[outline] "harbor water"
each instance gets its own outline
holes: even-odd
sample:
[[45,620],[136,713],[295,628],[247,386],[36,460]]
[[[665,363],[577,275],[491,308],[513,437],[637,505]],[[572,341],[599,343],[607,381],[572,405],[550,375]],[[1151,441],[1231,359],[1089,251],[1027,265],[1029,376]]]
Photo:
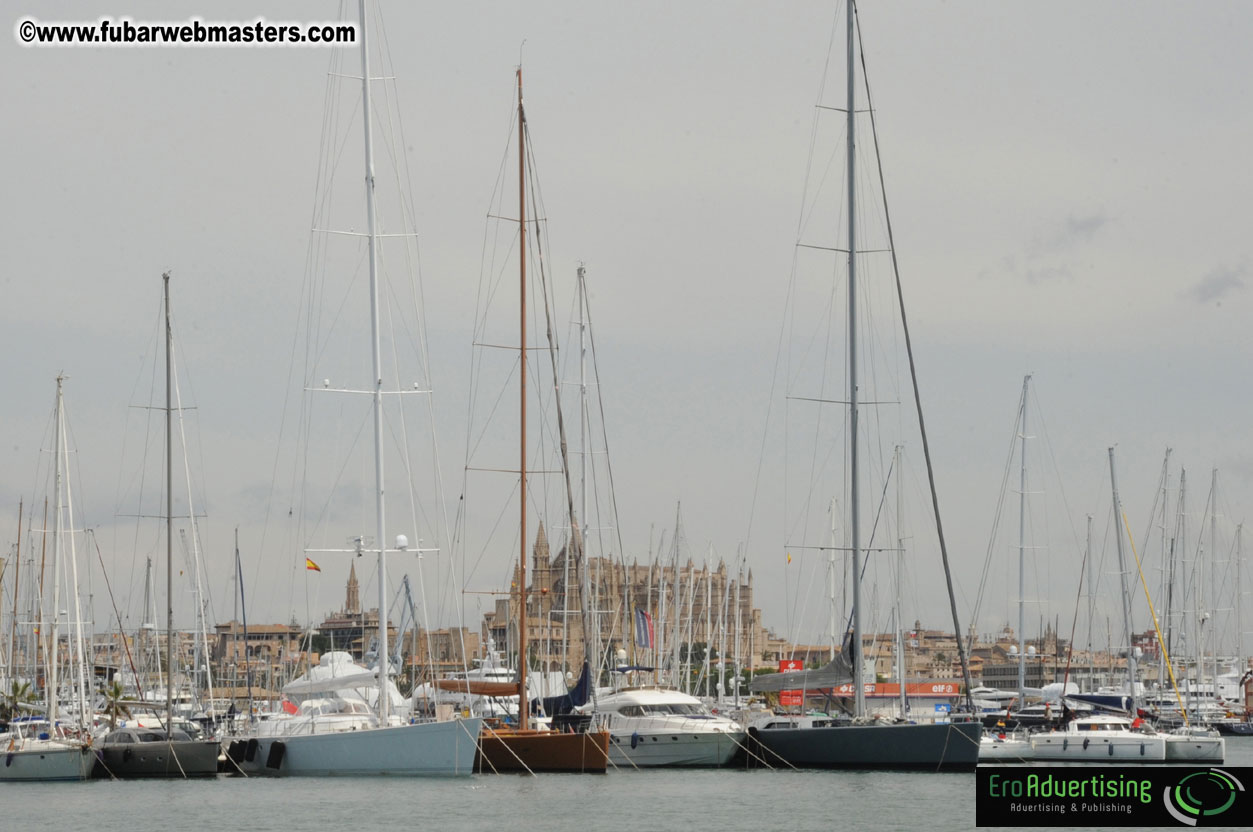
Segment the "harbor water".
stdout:
[[[723,769],[719,770],[617,770],[605,775],[476,776],[451,779],[389,778],[308,778],[274,779],[223,777],[207,781],[94,781],[83,783],[7,783],[0,789],[2,830],[76,829],[160,832],[207,829],[288,832],[296,830],[374,828],[460,830],[465,829],[577,831],[608,829],[705,829],[726,832],[774,830],[965,830],[975,828],[975,774],[967,773]],[[1253,737],[1227,737],[1227,765],[1253,766]]]

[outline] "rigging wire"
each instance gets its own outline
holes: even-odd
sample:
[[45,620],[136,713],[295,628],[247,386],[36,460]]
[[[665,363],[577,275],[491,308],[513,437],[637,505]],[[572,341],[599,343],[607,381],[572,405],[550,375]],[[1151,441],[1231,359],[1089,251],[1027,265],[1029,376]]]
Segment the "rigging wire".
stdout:
[[[912,346],[905,309],[904,298],[887,204],[886,187],[882,191],[887,235],[892,256],[893,271],[896,277],[897,298],[900,306],[902,328],[909,361],[910,372],[931,493],[933,508],[954,628],[958,630],[956,642],[965,685],[967,706],[973,713],[974,707],[971,692],[972,686],[966,654],[960,634],[960,624],[954,594],[952,577],[939,507],[929,443],[927,438]],[[863,76],[876,152],[880,182],[884,180],[881,159],[878,151],[878,138],[866,66],[864,50],[861,50]],[[861,41],[859,17],[855,17],[859,45]],[[855,10],[855,6],[850,3],[850,8]]]

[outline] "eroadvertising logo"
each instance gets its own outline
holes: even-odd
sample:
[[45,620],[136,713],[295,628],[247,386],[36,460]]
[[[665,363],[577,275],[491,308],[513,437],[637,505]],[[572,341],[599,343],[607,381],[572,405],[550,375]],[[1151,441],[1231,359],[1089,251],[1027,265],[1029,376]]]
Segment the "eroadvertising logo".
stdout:
[[1182,824],[1196,826],[1202,819],[1220,819],[1225,826],[1231,818],[1239,817],[1240,813],[1231,811],[1236,804],[1238,794],[1245,791],[1242,783],[1232,772],[1222,769],[1212,768],[1207,770],[1195,771],[1183,777],[1175,787],[1165,786],[1162,797],[1167,811]]
[[977,771],[976,822],[977,826],[1089,826],[1130,827],[1182,825],[1196,827],[1253,827],[1253,804],[1243,784],[1253,784],[1253,767],[1140,766],[1085,768],[1058,766],[1033,766],[1029,767],[980,767]]

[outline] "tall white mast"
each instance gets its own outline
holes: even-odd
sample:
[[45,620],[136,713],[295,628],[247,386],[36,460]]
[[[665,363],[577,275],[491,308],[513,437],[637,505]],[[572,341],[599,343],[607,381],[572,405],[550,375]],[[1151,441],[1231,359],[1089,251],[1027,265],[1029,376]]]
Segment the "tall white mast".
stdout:
[[[1179,640],[1183,648],[1175,652],[1183,654],[1180,662],[1186,670],[1187,654],[1194,650],[1189,611],[1186,607],[1192,592],[1193,582],[1191,578],[1191,569],[1184,568],[1183,573],[1183,584],[1180,595],[1185,607],[1178,615],[1180,634]],[[1177,546],[1186,561],[1187,521],[1186,502],[1186,469],[1181,467],[1179,493]],[[1191,707],[1196,685],[1184,687],[1187,706]]]
[[[705,582],[706,586],[705,609],[705,628],[704,632],[705,650],[705,675],[707,692],[712,686],[711,682],[712,668],[712,643],[713,643],[711,626],[712,582],[712,574],[710,570],[710,560],[708,556],[705,565]],[[712,544],[710,544],[708,555],[712,556]]]
[[[741,557],[737,566],[737,571],[734,598],[735,612],[735,625],[734,646],[735,660],[733,665],[735,674],[735,686],[734,701],[735,707],[739,708],[739,695],[741,668],[741,644],[740,640],[741,626],[741,598],[740,594],[743,574],[743,561]],[[750,657],[750,675],[753,668],[752,661]]]
[[62,516],[63,484],[62,468],[63,376],[58,374],[55,413],[54,488],[54,538],[53,581],[51,598],[52,626],[51,648],[46,658],[47,668],[47,714],[51,732],[55,732],[57,722],[59,698],[58,693],[60,598],[60,571],[63,524]]
[[[664,571],[664,564],[662,552],[663,546],[659,545],[656,557],[658,601],[654,653],[654,684],[660,678],[664,683],[665,669],[661,666],[665,655],[667,612],[667,583]],[[650,565],[650,581],[652,572]]]
[[1019,421],[1020,429],[1020,492],[1018,590],[1018,688],[1020,708],[1025,702],[1025,557],[1025,530],[1027,487],[1027,404],[1030,375],[1024,377]]
[[172,363],[171,348],[172,336],[169,297],[169,272],[163,273],[163,290],[165,325],[166,413],[166,490],[167,588],[167,619],[166,674],[167,680],[166,741],[172,740],[174,658],[174,643],[176,639],[173,622],[173,579],[172,560],[173,518],[172,495],[172,386]]
[[696,594],[697,578],[693,564],[689,561],[686,609],[686,625],[685,632],[687,648],[685,657],[682,666],[682,687],[685,693],[691,695],[691,683],[692,655],[694,642],[695,620],[694,607]]
[[680,510],[681,504],[676,504],[676,524],[674,537],[672,543],[674,551],[673,564],[673,622],[671,652],[671,678],[670,687],[678,689],[680,668],[679,661],[680,643],[682,638],[681,621],[682,604],[680,559]]
[[1087,575],[1088,625],[1088,651],[1089,661],[1088,690],[1094,693],[1097,687],[1095,680],[1094,650],[1092,648],[1092,630],[1094,618],[1095,588],[1093,580],[1092,546],[1093,516],[1089,513],[1086,517],[1085,557]]
[[[602,643],[600,638],[599,615],[590,592],[590,564],[586,557],[587,538],[589,528],[588,517],[587,467],[590,426],[588,420],[587,398],[585,292],[585,268],[581,263],[577,269],[580,345],[580,439],[582,450],[580,461],[581,521],[581,538],[577,549],[582,560],[582,582],[584,605],[591,605],[592,618],[589,622],[593,630],[591,634],[585,633],[585,656],[591,655],[587,639],[594,634],[597,653],[599,655]],[[565,617],[568,613],[568,602],[563,610],[563,633],[566,628]],[[569,579],[569,557],[565,558],[567,587]],[[598,659],[596,667],[601,666]]]
[[[1210,570],[1210,589],[1209,608],[1206,612],[1210,625],[1210,643],[1213,662],[1212,693],[1217,694],[1218,659],[1219,653],[1218,636],[1216,628],[1217,622],[1218,599],[1216,581],[1218,544],[1217,533],[1217,504],[1218,468],[1213,468],[1212,473],[1211,494],[1210,498],[1211,514],[1209,572]],[[1202,674],[1198,674],[1198,681],[1200,683]]]
[[718,697],[721,701],[725,695],[726,677],[726,654],[728,615],[728,604],[730,596],[730,585],[725,568],[725,561],[719,560],[719,572],[722,577],[722,597],[720,606],[719,627],[719,643],[718,647],[719,659],[719,677],[717,687]]
[[[1167,447],[1162,468],[1160,497],[1161,509],[1160,536],[1163,561],[1163,567],[1161,571],[1161,585],[1159,591],[1159,600],[1166,604],[1164,617],[1167,631],[1169,634],[1169,583],[1171,575],[1167,561],[1169,556],[1167,531],[1168,493],[1168,467],[1171,449]],[[1158,687],[1164,686],[1167,677],[1166,666],[1166,658],[1168,651],[1168,643],[1159,651],[1158,670]]]
[[894,616],[895,620],[894,645],[896,653],[897,673],[899,688],[899,704],[902,719],[906,717],[908,708],[906,689],[906,660],[902,611],[902,579],[904,566],[905,540],[903,525],[903,478],[901,468],[902,446],[896,445],[893,469],[896,479],[897,564],[896,569]]
[[62,444],[66,451],[63,464],[65,469],[65,507],[68,524],[70,581],[70,589],[73,600],[74,622],[73,646],[70,652],[78,688],[74,692],[78,722],[80,730],[90,725],[87,685],[85,675],[85,660],[86,654],[83,641],[83,623],[78,588],[79,584],[77,566],[72,490],[69,485],[71,476],[65,420],[61,419]]
[[1238,524],[1236,530],[1236,577],[1235,600],[1237,660],[1241,662],[1245,662],[1244,636],[1242,606],[1242,532],[1243,524]]
[[380,723],[385,725],[388,719],[389,698],[387,694],[388,671],[390,666],[387,625],[387,597],[384,474],[382,450],[382,430],[383,384],[381,363],[379,293],[377,270],[378,246],[376,226],[375,189],[372,136],[371,82],[369,62],[366,0],[360,0],[360,22],[364,139],[365,179],[367,222],[373,381],[373,418],[374,438],[378,592],[378,681],[379,687],[378,714]]
[[1132,714],[1135,712],[1137,699],[1136,692],[1136,658],[1134,654],[1131,619],[1131,600],[1128,571],[1125,561],[1124,542],[1123,514],[1117,486],[1114,448],[1110,447],[1109,452],[1113,507],[1121,589],[1127,656],[1128,680]]

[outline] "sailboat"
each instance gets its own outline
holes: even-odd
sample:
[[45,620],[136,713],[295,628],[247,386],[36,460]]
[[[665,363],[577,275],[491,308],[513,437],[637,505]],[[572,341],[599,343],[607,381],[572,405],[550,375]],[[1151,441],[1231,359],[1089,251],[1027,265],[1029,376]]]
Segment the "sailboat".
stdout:
[[[975,689],[985,707],[981,720],[987,729],[982,738],[980,749],[980,762],[1015,762],[1032,757],[1032,750],[1027,732],[1028,726],[1052,725],[1055,706],[1059,717],[1062,709],[1052,700],[1041,706],[1027,706],[1027,696],[1041,698],[1059,685],[1028,687],[1026,669],[1028,657],[1035,655],[1036,648],[1025,645],[1026,566],[1028,511],[1028,441],[1032,438],[1028,432],[1029,401],[1031,373],[1024,377],[1014,428],[1015,441],[1011,447],[1011,459],[1015,446],[1019,456],[1018,552],[1017,645],[1010,647],[1009,654],[1017,666],[1017,683],[1012,691],[985,688]],[[972,617],[971,632],[982,601],[981,592]],[[991,546],[988,559],[985,563],[985,576],[991,564]],[[1002,484],[1002,495],[1008,480],[1009,466]],[[998,700],[999,707],[988,709],[987,705]],[[1001,502],[998,500],[998,516],[994,527],[998,525]]]
[[[1070,762],[1105,762],[1111,758],[1139,762],[1161,761],[1166,758],[1166,744],[1164,739],[1142,725],[1143,720],[1111,715],[1097,714],[1071,720],[1059,728],[1031,736],[1032,755],[1035,759],[1062,760]],[[1114,450],[1111,446],[1109,454],[1114,521],[1125,637],[1130,645],[1132,633],[1131,624],[1131,593],[1124,551],[1123,516],[1117,485]],[[1129,647],[1126,654],[1130,713],[1136,713],[1136,661],[1138,651]]]
[[[22,718],[12,722],[0,753],[0,781],[70,781],[87,779],[95,763],[90,744],[90,712],[87,699],[81,617],[77,592],[77,569],[72,540],[73,528],[73,505],[69,493],[69,472],[63,392],[64,375],[58,375],[55,407],[54,518],[51,602],[52,624],[50,641],[44,645],[46,668],[46,709],[44,718]],[[60,694],[62,577],[69,579],[65,594],[73,597],[74,629],[66,641],[72,672],[68,681],[75,698],[73,713],[76,725],[72,727],[62,724]]]
[[[365,181],[372,367],[373,460],[377,574],[379,593],[377,664],[371,679],[361,679],[360,674],[323,680],[315,687],[311,678],[303,693],[308,695],[306,712],[291,720],[270,720],[265,731],[233,744],[237,753],[231,758],[243,773],[278,776],[395,775],[451,776],[471,774],[483,719],[477,718],[425,721],[404,718],[394,710],[390,694],[386,554],[410,550],[407,536],[397,534],[395,549],[387,548],[383,451],[383,399],[385,392],[380,340],[379,237],[376,214],[372,127],[372,96],[366,0],[361,0],[358,34],[361,41],[362,115],[364,126]],[[335,694],[337,687],[362,688],[370,684],[379,690],[375,712],[340,718],[345,700],[317,694]],[[369,551],[361,540],[355,553]]]
[[[749,685],[753,692],[830,688],[853,682],[853,712],[850,718],[807,715],[766,717],[749,729],[751,749],[755,742],[767,763],[809,767],[972,769],[977,765],[981,728],[977,722],[949,721],[926,724],[873,722],[866,714],[862,630],[863,604],[861,598],[862,557],[868,552],[862,543],[860,494],[858,349],[857,212],[855,161],[856,2],[846,2],[846,57],[847,103],[845,107],[847,152],[847,236],[848,292],[847,301],[848,397],[846,402],[849,438],[848,444],[849,522],[852,595],[851,630],[843,649],[823,668],[760,676]],[[959,639],[958,647],[965,669],[964,654]],[[924,429],[923,444],[929,460]],[[959,629],[954,607],[954,626]],[[941,533],[941,553],[945,552]]]
[[[517,694],[519,704],[517,726],[486,724],[480,742],[479,770],[484,772],[547,771],[601,773],[608,769],[609,733],[603,730],[575,732],[561,732],[531,727],[530,700],[527,683],[527,637],[528,597],[526,577],[527,537],[527,353],[526,303],[527,299],[526,246],[526,217],[527,191],[525,174],[526,166],[527,131],[522,91],[522,72],[519,66],[517,74],[519,180],[520,336],[520,421],[519,553],[516,603],[512,604],[516,616],[518,639]],[[582,678],[587,679],[591,669],[585,661]]]
[[172,330],[170,314],[169,272],[163,274],[166,372],[166,562],[167,578],[166,679],[167,683],[164,725],[162,731],[136,726],[117,726],[102,739],[97,755],[100,775],[121,778],[204,777],[217,775],[220,745],[217,739],[194,738],[174,726],[174,649],[178,638],[173,626],[173,472]]
[[[1216,732],[1201,726],[1185,726],[1175,731],[1158,734],[1140,718],[1137,661],[1140,651],[1130,646],[1132,635],[1130,573],[1124,550],[1124,517],[1117,485],[1114,447],[1108,450],[1123,618],[1123,635],[1127,640],[1127,697],[1126,706],[1129,716],[1096,715],[1072,720],[1061,729],[1033,735],[1030,740],[1034,758],[1063,760],[1071,762],[1104,762],[1110,758],[1142,761],[1194,762],[1223,762],[1226,743]],[[1159,624],[1153,612],[1155,631]],[[1136,570],[1140,569],[1137,556]]]

